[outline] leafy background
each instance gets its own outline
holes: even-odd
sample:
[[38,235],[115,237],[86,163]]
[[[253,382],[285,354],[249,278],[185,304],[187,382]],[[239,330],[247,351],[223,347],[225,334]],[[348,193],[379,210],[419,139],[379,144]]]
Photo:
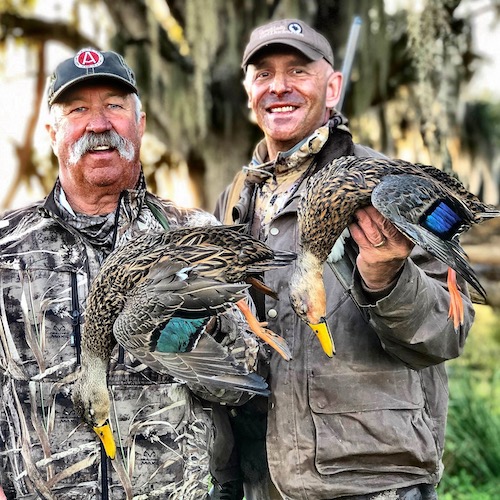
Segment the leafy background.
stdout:
[[[58,172],[43,127],[47,111],[44,95],[46,77],[59,61],[85,46],[116,50],[123,54],[136,73],[148,121],[141,157],[149,186],[159,194],[185,205],[198,205],[212,211],[217,196],[248,158],[261,134],[249,116],[240,67],[241,54],[252,28],[271,18],[300,17],[327,35],[334,48],[337,69],[342,69],[350,26],[355,15],[362,19],[361,32],[343,109],[356,140],[396,157],[428,163],[453,172],[487,203],[500,204],[500,67],[476,47],[479,35],[499,32],[500,0],[226,0],[0,0],[0,145],[2,153],[1,173],[4,185],[0,195],[0,211],[21,205],[47,194]],[[451,378],[449,421],[444,461],[447,469],[438,491],[445,500],[489,500],[500,498],[500,373],[497,367],[500,351],[500,221],[490,222],[467,235],[462,241],[488,294],[488,304],[476,306],[477,317],[463,356],[447,364]],[[491,38],[489,54],[496,54],[499,39]]]

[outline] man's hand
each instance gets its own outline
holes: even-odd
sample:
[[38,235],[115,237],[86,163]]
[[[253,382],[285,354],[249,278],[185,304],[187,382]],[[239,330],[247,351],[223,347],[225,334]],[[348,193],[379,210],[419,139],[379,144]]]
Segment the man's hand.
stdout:
[[357,258],[357,268],[366,286],[373,290],[381,290],[391,285],[413,248],[414,244],[400,232],[389,220],[384,218],[372,205],[358,210],[355,214],[356,222],[352,223],[349,228],[352,237],[359,246],[359,254]]
[[3,489],[1,485],[0,486],[0,500],[6,500],[6,496]]

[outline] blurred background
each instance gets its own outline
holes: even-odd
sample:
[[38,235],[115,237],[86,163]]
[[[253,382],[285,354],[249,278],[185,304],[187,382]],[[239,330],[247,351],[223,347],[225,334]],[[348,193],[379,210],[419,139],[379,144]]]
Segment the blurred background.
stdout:
[[[45,93],[46,78],[60,61],[84,46],[120,52],[134,69],[148,120],[142,151],[143,167],[151,190],[184,206],[199,206],[212,211],[218,195],[249,158],[261,134],[250,118],[242,82],[241,57],[251,29],[270,19],[298,17],[320,30],[333,44],[337,69],[342,70],[351,26],[357,15],[362,23],[342,111],[349,119],[354,139],[394,157],[431,164],[453,173],[486,202],[500,206],[500,0],[141,0],[0,0],[0,172],[1,178],[0,211],[22,206],[49,193],[58,171],[43,127],[48,114]],[[497,366],[500,355],[500,220],[488,222],[461,240],[488,295],[488,304],[476,305],[477,319],[462,357],[448,364],[451,380],[450,411],[445,460],[446,472],[439,490],[443,499],[491,500],[500,498],[500,371]]]

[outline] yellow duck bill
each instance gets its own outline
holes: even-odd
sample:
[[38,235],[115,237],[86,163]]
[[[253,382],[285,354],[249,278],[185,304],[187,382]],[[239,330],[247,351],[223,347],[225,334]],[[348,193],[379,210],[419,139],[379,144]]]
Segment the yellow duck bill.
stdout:
[[94,432],[97,434],[103,444],[106,454],[110,459],[114,459],[116,455],[116,446],[110,424],[107,420],[106,423],[101,426],[93,427]]
[[336,352],[334,342],[327,323],[325,319],[323,318],[318,324],[308,323],[309,327],[313,330],[317,337],[323,349],[327,356],[331,358]]

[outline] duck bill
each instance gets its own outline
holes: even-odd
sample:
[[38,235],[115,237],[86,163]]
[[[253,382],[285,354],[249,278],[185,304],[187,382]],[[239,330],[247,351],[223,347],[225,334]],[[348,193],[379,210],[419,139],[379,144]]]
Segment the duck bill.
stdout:
[[116,446],[111,428],[107,420],[106,423],[100,426],[93,427],[94,432],[97,434],[103,444],[106,454],[110,459],[114,459],[116,455]]
[[323,317],[321,322],[315,324],[311,323],[308,323],[309,327],[313,330],[317,337],[323,349],[327,356],[331,358],[336,353],[333,338],[330,331],[326,321]]

